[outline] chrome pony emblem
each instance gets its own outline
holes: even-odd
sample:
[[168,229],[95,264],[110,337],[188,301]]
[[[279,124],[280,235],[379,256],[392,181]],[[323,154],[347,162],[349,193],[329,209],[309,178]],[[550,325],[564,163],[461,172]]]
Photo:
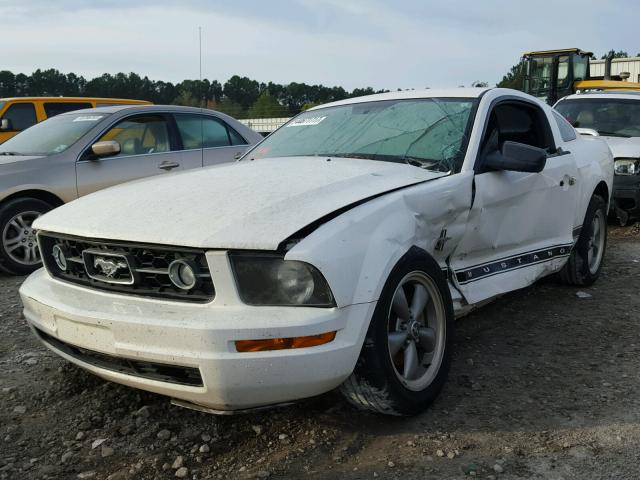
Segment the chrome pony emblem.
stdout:
[[91,279],[112,284],[125,284],[132,285],[135,281],[135,274],[132,268],[132,260],[125,254],[96,248],[92,249],[83,250],[82,255],[86,273]]
[[94,269],[99,270],[108,278],[113,278],[118,271],[122,269],[128,269],[128,265],[126,261],[118,260],[115,258],[107,258],[98,256],[94,256],[93,263]]

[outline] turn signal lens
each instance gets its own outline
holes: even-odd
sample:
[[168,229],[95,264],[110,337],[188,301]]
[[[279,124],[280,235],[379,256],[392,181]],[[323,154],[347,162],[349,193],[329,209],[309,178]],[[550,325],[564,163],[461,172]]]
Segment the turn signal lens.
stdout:
[[237,352],[250,352],[267,351],[289,349],[304,348],[322,345],[333,341],[336,335],[336,331],[316,335],[299,337],[253,340],[240,340],[235,342]]

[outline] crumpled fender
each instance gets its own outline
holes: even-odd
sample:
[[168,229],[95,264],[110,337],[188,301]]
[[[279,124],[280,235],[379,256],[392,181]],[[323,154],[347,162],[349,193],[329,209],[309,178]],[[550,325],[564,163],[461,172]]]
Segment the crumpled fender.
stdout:
[[317,267],[326,278],[335,297],[338,307],[377,301],[385,282],[396,263],[413,245],[428,252],[444,269],[448,257],[465,231],[467,218],[472,200],[473,172],[463,172],[405,188],[376,198],[352,209],[322,225],[298,243],[287,252],[285,259],[305,261]]

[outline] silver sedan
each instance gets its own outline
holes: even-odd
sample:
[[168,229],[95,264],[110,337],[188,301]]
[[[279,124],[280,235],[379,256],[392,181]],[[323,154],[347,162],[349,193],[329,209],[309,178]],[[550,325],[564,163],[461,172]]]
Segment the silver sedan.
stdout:
[[41,262],[32,222],[40,215],[62,204],[97,190],[138,178],[230,162],[242,156],[246,149],[262,139],[260,135],[227,115],[206,109],[174,106],[113,106],[71,112],[53,117],[22,132],[0,146],[0,269],[13,274],[27,274],[40,266]]

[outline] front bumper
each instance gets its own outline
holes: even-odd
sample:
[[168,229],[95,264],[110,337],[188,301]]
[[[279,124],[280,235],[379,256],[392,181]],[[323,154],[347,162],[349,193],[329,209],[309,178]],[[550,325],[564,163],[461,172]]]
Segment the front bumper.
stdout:
[[[239,410],[286,402],[321,394],[334,388],[350,375],[355,365],[375,303],[362,304],[330,309],[295,307],[252,307],[236,303],[229,296],[221,295],[210,304],[192,304],[107,293],[65,283],[52,278],[42,269],[29,276],[20,289],[26,319],[45,345],[64,358],[108,380],[160,394],[217,410]],[[235,340],[308,336],[330,331],[337,331],[334,341],[317,347],[261,352],[238,353],[235,349]],[[199,373],[202,382],[193,381],[177,382],[171,376],[163,377],[148,372],[158,372],[158,366]],[[97,356],[135,367],[136,373],[93,360]],[[87,357],[74,354],[79,352],[91,354]]]
[[640,176],[636,175],[615,175],[613,185],[613,197],[614,207],[622,210],[631,216],[635,217],[640,216]]

